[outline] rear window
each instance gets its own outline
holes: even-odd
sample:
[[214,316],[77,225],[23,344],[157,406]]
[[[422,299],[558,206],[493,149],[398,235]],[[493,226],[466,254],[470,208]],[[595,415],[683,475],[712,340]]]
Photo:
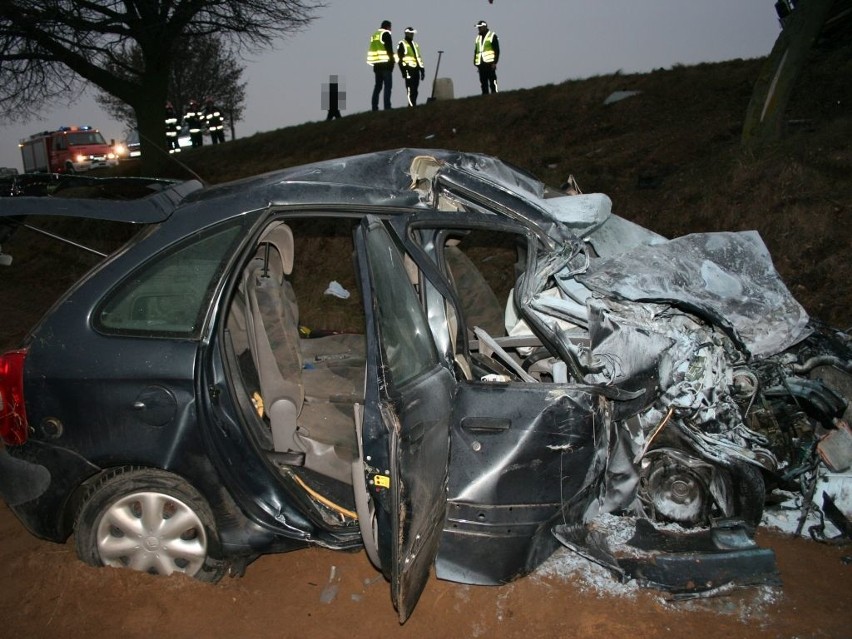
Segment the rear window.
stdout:
[[199,337],[206,312],[217,283],[221,278],[225,265],[241,229],[241,224],[231,224],[193,238],[147,262],[106,297],[95,316],[95,325],[101,332],[150,336]]

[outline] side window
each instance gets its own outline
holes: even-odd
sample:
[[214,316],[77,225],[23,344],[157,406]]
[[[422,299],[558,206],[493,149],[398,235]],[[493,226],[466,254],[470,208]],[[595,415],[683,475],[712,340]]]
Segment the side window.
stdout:
[[64,150],[67,148],[66,144],[66,140],[65,136],[58,136],[53,138],[54,146],[54,150]]
[[148,335],[170,335],[178,337],[197,337],[216,284],[220,278],[231,247],[234,243],[242,226],[238,224],[231,224],[200,237],[196,236],[176,249],[165,252],[148,261],[108,295],[95,313],[95,327],[106,333]]
[[373,226],[367,234],[367,249],[376,300],[377,319],[380,329],[388,365],[395,384],[401,385],[434,367],[437,362],[437,354],[422,306],[414,289],[408,278],[402,255],[391,240],[386,230],[380,226]]
[[[430,324],[436,332],[438,346],[452,357],[459,373],[467,379],[494,382],[523,381],[548,382],[552,380],[554,359],[520,314],[515,302],[515,287],[519,276],[527,266],[530,238],[518,231],[473,227],[446,229],[422,229],[421,241],[434,256],[456,294],[457,304],[445,302],[427,291]],[[444,324],[448,337],[444,340],[439,333]]]
[[468,329],[477,326],[484,329],[493,337],[506,336],[505,315],[506,306],[521,267],[519,249],[524,241],[522,237],[512,233],[482,230],[468,230],[461,233],[447,233],[439,240],[445,269],[457,293]]

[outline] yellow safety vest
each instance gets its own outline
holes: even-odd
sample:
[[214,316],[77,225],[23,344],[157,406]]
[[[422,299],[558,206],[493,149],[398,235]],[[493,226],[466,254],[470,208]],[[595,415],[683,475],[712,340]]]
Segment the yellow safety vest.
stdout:
[[380,29],[374,33],[370,40],[369,48],[367,54],[367,64],[371,65],[390,62],[392,61],[387,52],[382,37],[384,33],[390,33],[390,31],[386,29]]
[[475,42],[475,49],[474,64],[478,66],[481,62],[490,63],[495,61],[495,55],[492,43],[495,33],[492,31],[488,31],[485,36],[477,36]]
[[410,42],[407,40],[401,40],[400,44],[404,46],[404,50],[405,52],[401,62],[403,66],[415,68],[423,68],[423,64],[420,52],[419,44],[415,42]]

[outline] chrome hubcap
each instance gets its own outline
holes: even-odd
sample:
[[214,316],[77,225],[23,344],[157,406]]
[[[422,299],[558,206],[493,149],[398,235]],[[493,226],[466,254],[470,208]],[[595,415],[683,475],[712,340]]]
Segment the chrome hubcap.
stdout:
[[167,575],[177,571],[193,576],[202,568],[207,554],[207,542],[204,526],[192,508],[174,497],[159,492],[139,492],[124,497],[114,503],[104,512],[97,530],[97,549],[102,562],[107,566],[126,567],[154,574]]
[[677,451],[662,451],[653,451],[643,461],[639,496],[650,507],[656,518],[686,525],[694,525],[704,521],[712,504],[712,498],[709,491],[710,467],[703,463]]

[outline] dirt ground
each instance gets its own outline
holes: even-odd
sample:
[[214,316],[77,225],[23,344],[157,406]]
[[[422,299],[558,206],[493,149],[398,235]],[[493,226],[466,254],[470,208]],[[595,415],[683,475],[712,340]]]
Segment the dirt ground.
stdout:
[[401,627],[390,601],[388,585],[363,554],[312,549],[261,558],[249,567],[244,578],[226,578],[218,585],[203,584],[184,577],[163,578],[124,570],[88,567],[75,558],[73,541],[61,546],[31,538],[5,505],[0,506],[0,616],[5,637],[65,638],[234,637],[272,638],[349,636],[450,637],[612,637],[747,637],[788,638],[852,636],[852,566],[847,562],[850,550],[764,532],[759,534],[759,543],[775,549],[784,587],[749,589],[718,599],[676,603],[666,602],[658,592],[620,587],[597,589],[609,577],[583,578],[592,571],[585,562],[572,562],[566,570],[559,555],[537,573],[503,587],[472,587],[431,579],[412,617]]

